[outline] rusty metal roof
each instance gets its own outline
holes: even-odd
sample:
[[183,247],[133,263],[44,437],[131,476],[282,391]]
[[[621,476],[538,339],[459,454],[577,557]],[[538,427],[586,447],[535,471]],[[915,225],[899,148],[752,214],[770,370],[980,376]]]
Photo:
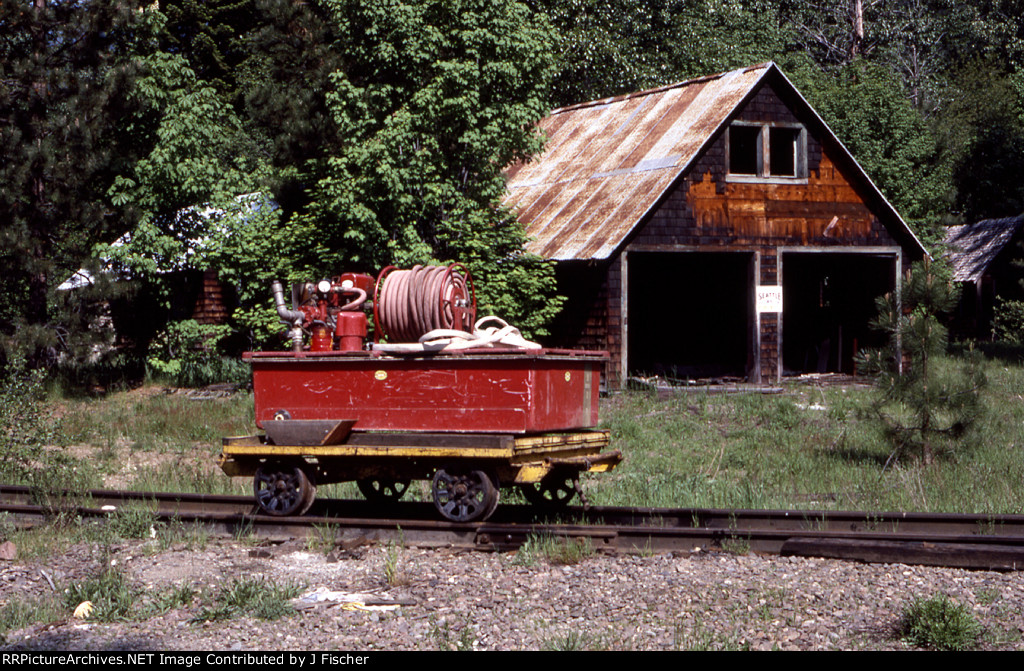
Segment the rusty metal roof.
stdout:
[[1014,238],[1024,223],[1024,215],[1014,217],[984,220],[970,224],[949,227],[946,232],[945,241],[949,248],[947,256],[953,265],[955,281],[978,283],[995,258]]
[[825,134],[864,182],[869,185],[896,232],[919,255],[927,254],[921,243],[831,131],[772,62],[662,87],[557,109],[538,124],[548,139],[545,151],[531,161],[514,165],[507,173],[507,194],[503,203],[516,209],[530,239],[525,248],[547,259],[564,260],[609,259],[655,206],[663,194],[692,164],[747,97],[771,71],[800,99]]
[[508,172],[508,193],[504,203],[517,209],[531,239],[526,249],[552,260],[608,258],[681,173],[696,159],[705,144],[771,67],[770,63],[654,89],[558,109],[538,124],[549,139],[544,153],[529,163],[516,165]]

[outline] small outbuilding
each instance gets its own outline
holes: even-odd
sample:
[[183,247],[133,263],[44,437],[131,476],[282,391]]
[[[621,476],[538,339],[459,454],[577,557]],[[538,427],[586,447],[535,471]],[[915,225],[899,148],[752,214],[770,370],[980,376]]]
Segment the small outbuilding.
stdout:
[[1022,259],[1021,243],[1024,239],[1024,214],[1014,217],[987,219],[970,224],[948,227],[945,238],[947,256],[953,267],[953,279],[961,284],[962,292],[954,329],[961,335],[986,339],[991,337],[997,297],[1016,299],[1024,298],[1024,290],[1020,285],[1022,270],[1014,262]]
[[549,140],[543,155],[509,169],[506,203],[516,209],[531,239],[527,250],[557,261],[558,290],[569,299],[554,329],[550,345],[610,350],[612,360],[606,373],[610,388],[622,387],[628,375],[658,374],[676,378],[736,377],[761,384],[778,382],[785,374],[807,372],[853,372],[855,350],[878,339],[869,329],[876,297],[894,288],[906,264],[926,255],[922,244],[831,131],[776,65],[770,63],[649,90],[557,109],[538,124]]

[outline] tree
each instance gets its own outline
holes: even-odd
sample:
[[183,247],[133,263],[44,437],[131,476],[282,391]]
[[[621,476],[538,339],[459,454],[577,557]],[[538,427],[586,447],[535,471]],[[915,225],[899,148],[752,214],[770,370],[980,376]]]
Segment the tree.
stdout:
[[787,61],[787,48],[793,40],[789,28],[782,24],[774,2],[766,0],[614,0],[603,2],[595,0],[541,0],[540,6],[550,18],[558,34],[558,60],[551,93],[557,105],[566,105],[638,90],[751,65],[770,60]]
[[155,141],[152,150],[119,175],[110,191],[115,203],[130,203],[140,216],[128,239],[96,247],[96,255],[115,263],[134,277],[157,284],[161,273],[180,269],[218,270],[221,278],[238,288],[248,327],[264,321],[249,312],[268,302],[267,287],[273,274],[282,270],[284,259],[272,252],[278,210],[261,191],[271,182],[272,173],[260,144],[244,129],[242,120],[213,87],[199,80],[182,55],[158,52],[140,60],[142,73],[134,94],[141,108],[140,117],[152,119]]
[[0,330],[9,335],[18,332],[17,344],[8,339],[6,350],[16,345],[26,350],[31,364],[42,365],[47,350],[57,344],[50,306],[50,291],[82,264],[97,240],[111,239],[131,227],[132,208],[113,203],[107,194],[116,177],[145,150],[149,139],[141,126],[131,123],[137,110],[131,95],[138,71],[132,59],[147,35],[147,12],[120,0],[96,0],[49,3],[37,0],[33,4],[9,2],[0,5],[0,210],[3,214],[0,258],[5,269],[5,309],[0,318]]
[[942,160],[949,171],[955,188],[954,214],[969,222],[991,217],[1015,216],[1024,211],[1024,187],[1019,176],[1024,172],[1024,94],[1018,87],[1022,78],[1003,65],[986,60],[973,60],[954,72],[944,92],[946,104],[934,123],[942,143]]
[[298,277],[320,276],[344,269],[376,270],[391,263],[405,268],[417,263],[464,262],[476,278],[483,309],[495,311],[526,330],[539,333],[558,307],[552,298],[553,272],[551,264],[523,252],[524,233],[513,213],[499,205],[506,186],[502,169],[539,151],[543,143],[533,124],[548,111],[546,92],[552,68],[548,22],[516,2],[429,0],[413,4],[359,0],[334,0],[325,4],[339,36],[338,52],[346,55],[344,66],[332,75],[328,106],[339,136],[326,140],[327,154],[315,163],[316,177],[309,206],[288,221],[284,237]]
[[931,464],[940,448],[952,449],[980,417],[981,409],[980,393],[985,384],[985,377],[976,358],[971,358],[957,371],[943,371],[938,360],[946,350],[948,332],[939,319],[955,307],[958,295],[948,269],[928,260],[916,264],[904,279],[901,296],[889,294],[877,300],[879,315],[872,325],[888,335],[888,347],[861,353],[858,364],[876,377],[877,398],[872,407],[895,446],[890,461],[918,451],[926,464]]
[[903,93],[896,78],[883,67],[858,60],[828,73],[812,68],[801,69],[794,77],[813,105],[883,193],[903,215],[926,244],[934,244],[942,240],[941,217],[948,204],[948,183],[944,174],[938,167],[938,146],[930,128]]

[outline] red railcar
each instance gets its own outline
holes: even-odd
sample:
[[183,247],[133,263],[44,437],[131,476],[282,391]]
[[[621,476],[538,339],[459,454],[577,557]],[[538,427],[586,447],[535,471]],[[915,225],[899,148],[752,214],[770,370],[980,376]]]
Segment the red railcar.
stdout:
[[[247,353],[244,358],[252,364],[256,422],[266,435],[224,439],[221,466],[231,476],[253,476],[256,498],[263,511],[274,515],[302,514],[312,505],[317,485],[354,480],[367,498],[379,501],[398,500],[413,480],[430,480],[434,504],[445,518],[462,522],[485,520],[497,506],[500,487],[520,487],[531,502],[564,506],[579,490],[579,473],[610,470],[622,459],[618,451],[608,451],[609,432],[597,430],[600,376],[608,356],[602,352],[500,346],[433,351],[430,347],[409,352],[334,348],[328,326],[335,326],[335,343],[365,328],[353,324],[351,304],[332,313],[325,305],[340,282],[326,283],[317,291],[306,285],[305,293],[319,297],[319,304],[293,299],[293,311],[282,307],[281,288],[274,287],[282,319],[294,321],[293,351]],[[312,331],[312,348],[298,347],[300,326]],[[365,297],[366,288],[353,288]]]

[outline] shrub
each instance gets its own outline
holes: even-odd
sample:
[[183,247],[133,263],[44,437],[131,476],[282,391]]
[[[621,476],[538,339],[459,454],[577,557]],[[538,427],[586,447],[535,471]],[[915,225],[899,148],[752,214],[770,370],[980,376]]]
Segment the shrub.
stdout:
[[972,649],[976,644],[982,632],[982,628],[968,608],[955,602],[945,595],[939,595],[926,599],[916,599],[904,609],[898,631],[900,636],[914,645],[948,651],[959,651]]
[[190,319],[171,324],[152,341],[149,350],[148,366],[154,372],[171,380],[174,384],[184,387],[198,387],[220,382],[248,382],[249,366],[234,358],[220,356],[218,345],[231,334],[231,328],[226,325],[201,324]]
[[1024,337],[1024,301],[1016,300],[1009,300],[999,297],[996,301],[993,325],[993,335],[996,341],[1012,344],[1021,344]]

